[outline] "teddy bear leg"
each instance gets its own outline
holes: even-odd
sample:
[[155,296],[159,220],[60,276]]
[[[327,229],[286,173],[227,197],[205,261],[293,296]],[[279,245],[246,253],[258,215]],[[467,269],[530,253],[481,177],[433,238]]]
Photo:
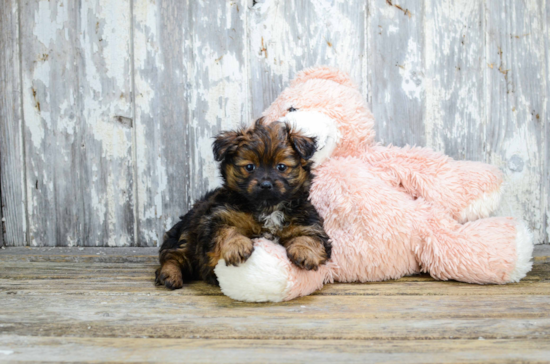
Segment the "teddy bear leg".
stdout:
[[255,239],[254,251],[248,260],[238,266],[227,266],[224,261],[220,260],[214,270],[223,293],[233,299],[241,301],[254,302],[278,302],[290,300],[297,297],[308,295],[322,287],[327,273],[327,265],[322,266],[316,271],[302,270],[291,263],[286,254],[285,248],[280,245],[265,239]]
[[485,163],[466,161],[456,161],[443,154],[435,152],[427,148],[406,148],[376,146],[363,155],[362,159],[369,163],[385,181],[405,191],[415,197],[421,197],[434,204],[442,207],[455,219],[461,223],[487,217],[497,208],[500,200],[502,180],[502,174],[499,169],[494,166]]
[[[499,206],[502,190],[503,176],[501,171],[495,166],[479,162],[467,161],[451,161],[452,173],[457,174],[460,186],[458,192],[463,194],[463,199],[459,208],[454,211],[453,217],[461,223],[487,217]],[[448,188],[453,189],[452,185]]]
[[461,225],[449,217],[446,213],[424,201],[419,201],[420,208],[415,212],[418,217],[416,224],[418,231],[419,239],[413,247],[415,253],[424,272],[429,272],[435,279],[446,280],[451,279],[464,282],[483,284],[487,283],[502,284],[512,282],[517,282],[529,272],[532,266],[533,239],[531,234],[524,223],[513,218],[505,217],[497,217],[481,219]]

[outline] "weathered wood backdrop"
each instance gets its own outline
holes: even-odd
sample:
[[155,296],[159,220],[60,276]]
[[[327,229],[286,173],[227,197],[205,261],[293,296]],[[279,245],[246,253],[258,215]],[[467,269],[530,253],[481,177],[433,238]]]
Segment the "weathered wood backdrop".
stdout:
[[227,1],[171,0],[0,0],[0,76],[1,186],[4,245],[59,246],[156,246],[162,233],[203,192],[219,183],[210,148],[211,138],[218,130],[242,124],[259,115],[302,68],[319,64],[335,65],[351,73],[371,106],[377,121],[378,138],[385,143],[426,145],[458,158],[496,163],[506,174],[507,190],[500,213],[525,217],[539,242],[548,241],[550,176],[549,172],[550,6],[545,0],[422,0],[303,0]]

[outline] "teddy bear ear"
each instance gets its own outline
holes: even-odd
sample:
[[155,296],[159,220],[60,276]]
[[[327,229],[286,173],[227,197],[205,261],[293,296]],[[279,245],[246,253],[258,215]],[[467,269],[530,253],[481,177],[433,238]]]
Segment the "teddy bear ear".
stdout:
[[331,67],[327,66],[320,66],[306,69],[299,72],[291,83],[291,86],[294,86],[298,84],[303,83],[311,79],[321,79],[330,80],[340,84],[348,87],[357,88],[347,73]]

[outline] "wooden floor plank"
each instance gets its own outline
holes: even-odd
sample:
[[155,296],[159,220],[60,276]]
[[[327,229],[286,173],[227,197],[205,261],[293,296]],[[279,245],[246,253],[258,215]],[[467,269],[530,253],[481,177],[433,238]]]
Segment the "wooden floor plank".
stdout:
[[478,340],[378,341],[347,340],[335,341],[327,340],[323,341],[303,340],[299,341],[277,340],[233,340],[140,339],[25,337],[11,336],[2,336],[0,344],[0,361],[22,362],[26,361],[39,362],[102,362],[125,363],[129,362],[190,363],[205,363],[209,362],[226,363],[343,363],[455,363],[491,362],[547,362],[550,354],[550,342],[542,340]]
[[[111,277],[98,277],[87,279],[85,283],[77,279],[66,279],[62,278],[49,280],[41,279],[0,279],[0,292],[5,291],[10,294],[31,295],[39,295],[58,294],[62,292],[66,295],[142,295],[146,294],[154,296],[171,295],[175,294],[187,296],[219,296],[223,295],[220,289],[202,282],[195,282],[187,283],[182,289],[173,292],[162,287],[155,287],[152,276],[142,276],[136,279],[117,276],[116,280]],[[401,281],[377,282],[358,284],[352,284],[338,283],[325,285],[322,290],[315,292],[314,296],[337,295],[356,296],[441,296],[447,295],[454,296],[497,296],[520,295],[550,295],[550,282],[526,282],[501,286],[493,285],[473,285],[456,282],[441,282],[432,280],[422,281]]]
[[550,357],[550,258],[545,249],[539,249],[532,272],[520,283],[498,286],[435,281],[427,275],[417,275],[389,281],[358,284],[329,284],[313,295],[288,302],[256,304],[236,302],[223,295],[219,288],[195,281],[176,291],[154,286],[153,277],[157,264],[155,250],[143,255],[141,249],[66,249],[24,250],[0,250],[0,361],[25,362],[111,361],[116,362],[146,361],[169,362],[185,358],[186,362],[322,362],[507,362],[514,361],[543,362]]
[[[35,261],[66,262],[128,262],[158,264],[158,248],[150,248],[146,247],[138,248],[134,247],[130,248],[78,247],[11,247],[7,249],[0,249],[0,261],[24,261],[31,262]],[[550,245],[536,245],[533,254],[534,262],[550,262]]]
[[290,302],[259,304],[238,302],[224,296],[184,296],[174,292],[168,296],[102,295],[81,296],[66,295],[62,292],[36,296],[2,293],[0,297],[4,303],[0,316],[3,332],[21,335],[53,335],[86,336],[191,338],[195,337],[229,339],[380,339],[438,339],[451,337],[469,339],[481,337],[488,338],[550,338],[550,296],[322,296],[308,296]]
[[[132,261],[132,258],[127,256],[108,256],[104,257],[104,261],[74,261],[74,259],[70,259],[59,261],[53,256],[49,256],[50,260],[40,260],[26,261],[22,258],[12,259],[0,254],[1,269],[0,270],[0,278],[24,279],[26,276],[35,279],[46,279],[59,278],[65,276],[68,278],[92,278],[102,276],[111,276],[115,274],[129,277],[138,274],[145,277],[151,277],[158,265],[156,261],[152,262],[146,261]],[[546,261],[546,257],[539,257],[535,261],[532,271],[521,282],[546,281],[550,281],[550,261]],[[426,274],[404,277],[399,281],[434,281]],[[383,284],[391,284],[395,280],[389,280]]]

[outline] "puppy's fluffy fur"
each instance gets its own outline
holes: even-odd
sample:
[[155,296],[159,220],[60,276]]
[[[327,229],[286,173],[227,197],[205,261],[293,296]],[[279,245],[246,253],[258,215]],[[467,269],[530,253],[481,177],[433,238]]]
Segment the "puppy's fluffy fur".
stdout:
[[322,226],[322,220],[308,198],[312,176],[310,160],[316,150],[315,140],[303,135],[286,124],[278,122],[267,125],[260,118],[251,128],[225,132],[217,136],[213,145],[215,159],[221,163],[220,168],[224,183],[222,187],[205,194],[181,220],[166,233],[159,255],[161,266],[156,273],[156,283],[172,289],[181,288],[185,280],[201,279],[212,284],[218,283],[213,271],[219,260],[223,259],[227,265],[237,265],[246,261],[255,248],[251,239],[263,236],[277,241],[285,247],[292,262],[303,269],[316,270],[330,258],[331,250],[329,239]]

